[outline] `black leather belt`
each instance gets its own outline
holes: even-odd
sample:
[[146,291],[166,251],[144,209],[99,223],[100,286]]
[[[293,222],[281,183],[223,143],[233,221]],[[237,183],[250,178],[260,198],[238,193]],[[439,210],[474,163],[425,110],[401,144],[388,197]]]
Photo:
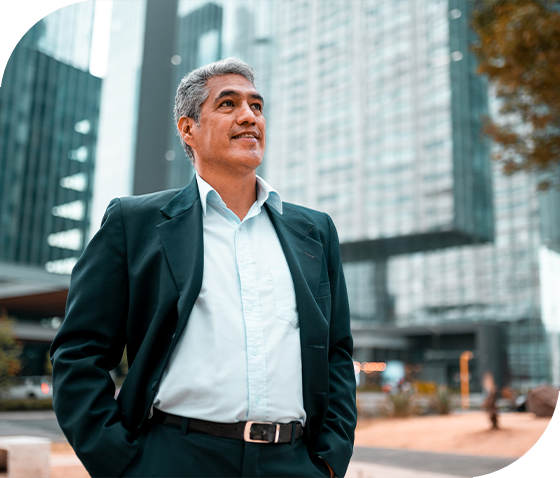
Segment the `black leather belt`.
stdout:
[[253,443],[292,443],[303,435],[303,427],[299,421],[286,424],[282,424],[270,422],[264,422],[250,421],[231,423],[221,423],[182,417],[166,413],[154,408],[154,418],[166,425],[180,429],[185,432],[190,431],[201,433],[213,436],[237,439]]

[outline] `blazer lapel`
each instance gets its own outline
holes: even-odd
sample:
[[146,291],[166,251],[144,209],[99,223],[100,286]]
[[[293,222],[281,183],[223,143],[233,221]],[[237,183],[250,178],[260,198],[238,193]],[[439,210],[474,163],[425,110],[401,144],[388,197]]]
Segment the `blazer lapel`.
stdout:
[[169,266],[179,293],[178,308],[178,324],[176,338],[178,338],[186,323],[201,289],[203,273],[203,235],[202,212],[196,180],[194,177],[190,184],[179,192],[170,202],[163,207],[160,211],[169,219],[157,226],[167,260]]
[[323,244],[308,236],[314,225],[297,212],[289,211],[285,207],[282,215],[267,206],[269,216],[278,236],[290,270],[294,284],[299,318],[302,365],[303,393],[304,405],[312,424],[325,413],[325,401],[327,397],[328,383],[328,361],[326,357],[328,350],[328,324],[315,299],[318,289],[323,261]]
[[293,278],[298,306],[299,309],[310,299],[315,297],[319,284],[322,263],[323,249],[322,244],[308,236],[314,225],[298,213],[289,212],[285,207],[282,215],[265,203],[269,216],[278,236]]

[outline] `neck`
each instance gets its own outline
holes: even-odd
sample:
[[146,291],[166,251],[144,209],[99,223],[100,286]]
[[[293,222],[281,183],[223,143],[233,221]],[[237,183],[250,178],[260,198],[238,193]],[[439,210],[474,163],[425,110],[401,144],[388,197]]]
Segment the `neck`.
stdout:
[[228,208],[242,220],[246,215],[257,198],[256,187],[256,174],[254,170],[247,173],[233,176],[230,174],[221,174],[220,171],[207,171],[203,169],[201,171],[196,169],[201,178],[216,190]]

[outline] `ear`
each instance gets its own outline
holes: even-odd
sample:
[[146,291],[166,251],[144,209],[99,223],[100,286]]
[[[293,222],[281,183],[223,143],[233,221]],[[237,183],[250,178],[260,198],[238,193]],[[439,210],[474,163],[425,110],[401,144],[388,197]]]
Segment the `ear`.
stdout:
[[182,116],[179,120],[177,126],[180,135],[187,145],[193,147],[194,142],[194,134],[197,128],[196,123],[193,118]]

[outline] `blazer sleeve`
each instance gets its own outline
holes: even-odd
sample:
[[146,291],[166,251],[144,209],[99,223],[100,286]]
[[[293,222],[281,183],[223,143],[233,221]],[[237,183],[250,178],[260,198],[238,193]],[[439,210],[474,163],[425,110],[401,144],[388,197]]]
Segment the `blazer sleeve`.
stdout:
[[125,236],[120,200],[114,199],[109,205],[103,219],[101,228],[91,241],[73,269],[67,303],[65,319],[51,347],[51,360],[53,364],[53,405],[59,423],[65,435],[90,474],[94,477],[120,476],[136,453],[139,445],[123,425],[121,412],[114,398],[115,388],[109,372],[119,364],[125,344],[125,334],[128,306],[128,280]]
[[350,327],[350,316],[347,292],[342,266],[338,236],[332,220],[327,214],[329,233],[329,239],[327,261],[331,292],[331,314],[328,357],[329,363],[329,400],[326,418],[315,448],[315,452],[330,465],[336,476],[344,477],[352,455],[355,429],[357,421],[356,396],[356,384],[352,357],[353,351],[353,343]]

